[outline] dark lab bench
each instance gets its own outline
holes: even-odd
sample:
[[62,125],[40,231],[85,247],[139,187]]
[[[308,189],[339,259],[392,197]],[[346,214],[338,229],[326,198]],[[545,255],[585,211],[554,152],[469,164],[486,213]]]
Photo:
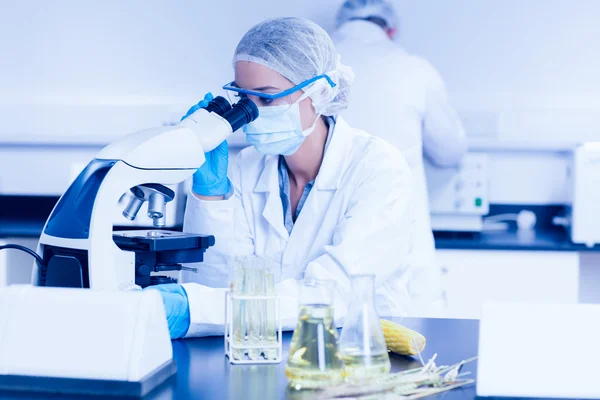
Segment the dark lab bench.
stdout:
[[58,199],[58,197],[44,196],[0,196],[0,238],[7,237],[35,238],[40,236],[45,223]]
[[[173,342],[174,357],[177,364],[177,374],[144,398],[153,400],[174,399],[227,399],[238,400],[303,399],[311,399],[310,393],[289,391],[284,373],[285,365],[289,350],[290,333],[284,333],[283,354],[283,362],[273,365],[230,365],[224,354],[223,337],[215,337],[179,340]],[[478,343],[478,320],[421,319],[405,318],[397,321],[422,333],[427,339],[427,346],[423,354],[424,359],[428,359],[438,352],[437,365],[448,365],[477,355]],[[434,399],[454,400],[475,398],[475,386],[469,386],[429,398]],[[80,399],[85,398],[80,396],[56,396],[4,393],[0,392],[0,398],[4,400],[43,399]],[[418,367],[420,363],[417,359],[391,354],[392,372]],[[477,362],[472,362],[465,367],[465,371],[472,371],[472,377],[476,377]]]
[[489,215],[510,214],[516,214],[525,209],[534,213],[537,220],[534,230],[530,231],[518,230],[515,221],[508,221],[509,230],[487,230],[483,232],[476,233],[434,232],[436,249],[471,250],[533,251],[600,252],[600,245],[590,248],[584,245],[572,243],[565,228],[553,224],[553,218],[558,215],[563,215],[567,212],[564,206],[530,206],[508,205],[495,205],[491,204],[489,210]]
[[[248,400],[277,400],[281,399],[306,400],[313,398],[310,392],[298,392],[288,389],[284,371],[289,349],[291,333],[284,334],[283,353],[283,360],[280,364],[270,365],[230,365],[223,351],[223,337],[212,337],[172,341],[175,361],[177,365],[177,374],[146,396],[144,400],[198,399],[205,400],[215,399]],[[448,365],[478,355],[479,321],[473,320],[414,318],[394,319],[394,320],[420,332],[427,338],[427,345],[422,357],[427,360],[437,353],[436,365]],[[6,400],[43,399],[58,399],[75,400],[90,399],[115,400],[116,397],[49,396],[45,395],[0,392],[0,399]],[[426,398],[441,400],[456,400],[477,399],[475,384]],[[422,366],[416,358],[391,354],[392,373]],[[463,371],[471,371],[469,378],[477,379],[477,360],[465,366]],[[490,400],[494,398],[478,398]]]
[[554,227],[532,231],[520,231],[513,229],[506,231],[493,231],[477,233],[466,233],[434,232],[435,243],[436,249],[471,250],[495,250],[518,251],[555,251],[578,252],[600,252],[600,245],[590,247],[580,244],[576,244],[572,243],[565,230],[560,227]]

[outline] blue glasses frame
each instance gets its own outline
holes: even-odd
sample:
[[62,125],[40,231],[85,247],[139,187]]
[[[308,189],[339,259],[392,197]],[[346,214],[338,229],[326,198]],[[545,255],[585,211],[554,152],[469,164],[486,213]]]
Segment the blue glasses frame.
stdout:
[[294,93],[295,92],[302,89],[320,79],[325,79],[332,88],[337,86],[327,74],[323,74],[314,77],[295,86],[289,89],[283,91],[279,93],[273,94],[264,93],[240,88],[234,85],[235,81],[230,82],[222,87],[225,90],[232,91],[248,95],[252,95],[263,98],[272,100],[284,97]]

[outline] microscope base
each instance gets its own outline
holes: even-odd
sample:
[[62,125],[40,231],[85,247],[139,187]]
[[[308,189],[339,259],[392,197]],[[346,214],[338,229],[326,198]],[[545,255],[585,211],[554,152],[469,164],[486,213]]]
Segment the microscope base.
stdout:
[[90,379],[47,377],[43,377],[19,375],[0,375],[0,391],[29,392],[60,394],[94,395],[103,396],[143,397],[176,373],[176,365],[173,359],[146,376],[139,381],[122,381],[112,380]]

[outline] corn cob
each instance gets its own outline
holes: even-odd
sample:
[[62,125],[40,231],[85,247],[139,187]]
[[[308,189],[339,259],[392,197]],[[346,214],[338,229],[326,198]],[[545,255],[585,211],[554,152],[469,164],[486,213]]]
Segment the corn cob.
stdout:
[[382,319],[381,324],[386,344],[388,350],[395,353],[405,355],[414,355],[420,353],[425,348],[426,340],[424,336],[417,332],[403,326],[387,320]]

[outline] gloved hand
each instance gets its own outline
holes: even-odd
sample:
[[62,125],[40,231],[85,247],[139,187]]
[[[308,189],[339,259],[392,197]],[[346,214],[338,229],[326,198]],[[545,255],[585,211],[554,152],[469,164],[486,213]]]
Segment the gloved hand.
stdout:
[[201,108],[205,108],[208,106],[209,102],[213,100],[214,98],[213,94],[209,91],[200,102],[190,108],[186,114],[181,118],[181,122],[182,121],[190,115],[194,113],[196,111]]
[[[227,176],[228,168],[228,143],[225,141],[215,149],[205,154],[206,161],[196,172],[193,176],[193,182],[192,189],[194,193],[205,196],[219,196],[226,195],[230,189],[230,182]],[[191,107],[182,119],[183,120],[200,108],[206,108],[209,102],[213,100],[213,96],[210,92],[205,95],[204,99],[197,104]]]
[[146,287],[145,290],[158,290],[162,296],[168,324],[171,339],[177,339],[185,336],[190,326],[190,315],[188,298],[185,289],[180,284],[163,284]]

